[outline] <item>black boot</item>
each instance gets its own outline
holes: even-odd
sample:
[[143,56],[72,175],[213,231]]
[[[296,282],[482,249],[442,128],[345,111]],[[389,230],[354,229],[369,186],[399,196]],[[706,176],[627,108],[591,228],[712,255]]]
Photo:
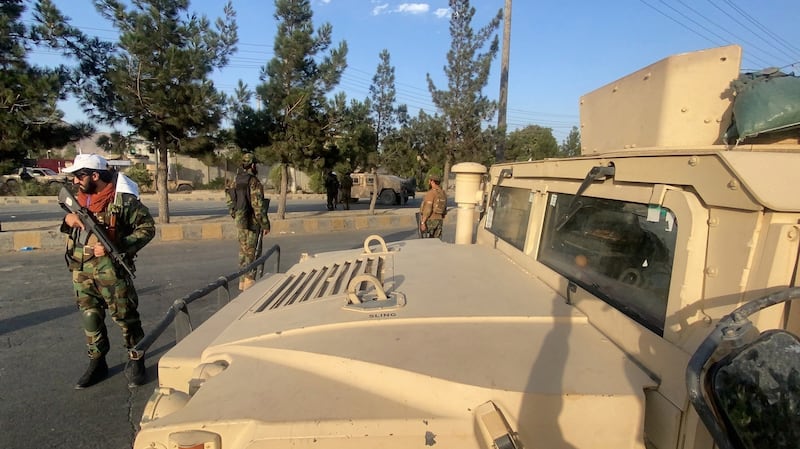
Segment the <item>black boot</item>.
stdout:
[[128,387],[133,387],[140,386],[146,383],[146,373],[144,359],[144,354],[142,354],[137,358],[130,358],[125,367],[125,374],[128,381]]
[[75,389],[82,389],[93,385],[105,379],[108,374],[108,367],[104,356],[97,358],[91,359],[86,371],[80,378],[75,386]]

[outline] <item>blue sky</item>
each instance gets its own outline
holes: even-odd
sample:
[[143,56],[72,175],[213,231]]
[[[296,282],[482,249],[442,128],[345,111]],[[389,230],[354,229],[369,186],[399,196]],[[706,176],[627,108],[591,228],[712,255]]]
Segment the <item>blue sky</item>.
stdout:
[[[578,124],[578,102],[580,96],[629,73],[670,55],[735,43],[744,47],[742,69],[757,70],[772,66],[783,67],[785,71],[800,73],[800,0],[567,0],[555,1],[515,0],[512,8],[508,113],[508,125],[511,130],[533,124],[550,127],[559,142]],[[383,49],[388,49],[395,71],[398,103],[406,104],[413,116],[420,109],[435,113],[426,85],[426,74],[430,73],[438,87],[447,87],[443,69],[450,44],[448,1],[406,2],[387,0],[312,0],[315,26],[327,21],[332,25],[334,45],[343,40],[348,44],[348,65],[339,88],[350,98],[365,99]],[[240,78],[252,88],[259,82],[260,69],[273,55],[272,43],[275,33],[274,2],[270,0],[233,0],[239,31],[238,51],[225,69],[214,74],[213,79],[220,90],[231,94]],[[113,28],[96,13],[90,0],[54,0],[55,4],[84,32],[111,40],[116,36]],[[473,28],[480,28],[505,5],[505,0],[472,0],[476,12]],[[190,10],[214,19],[222,16],[224,2],[220,0],[195,0],[190,2]],[[485,93],[493,99],[498,98],[500,57],[498,53]],[[30,59],[35,65],[54,65],[57,58],[45,51],[36,50]],[[85,120],[73,101],[62,104],[68,120]]]

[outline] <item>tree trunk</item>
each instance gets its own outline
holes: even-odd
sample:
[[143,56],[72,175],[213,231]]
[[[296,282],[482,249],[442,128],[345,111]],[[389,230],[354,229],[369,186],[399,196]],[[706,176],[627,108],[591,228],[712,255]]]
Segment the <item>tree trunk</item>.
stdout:
[[287,197],[288,177],[288,171],[287,164],[281,162],[280,167],[281,177],[279,189],[279,198],[277,210],[277,218],[281,220],[285,219],[285,214]]
[[156,174],[156,180],[158,204],[158,222],[161,224],[166,224],[170,222],[169,206],[168,199],[168,154],[165,135],[162,131],[159,136],[159,142],[157,152],[159,162]]
[[441,186],[446,195],[448,191],[449,180],[449,176],[452,164],[452,159],[448,156],[445,160],[445,162],[443,170]]

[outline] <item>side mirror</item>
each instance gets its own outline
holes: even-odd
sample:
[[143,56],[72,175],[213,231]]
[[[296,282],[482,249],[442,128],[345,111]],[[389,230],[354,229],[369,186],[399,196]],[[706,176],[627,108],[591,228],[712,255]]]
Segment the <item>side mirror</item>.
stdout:
[[800,437],[800,340],[794,335],[784,331],[767,331],[759,336],[754,342],[743,347],[736,354],[731,354],[712,366],[710,392],[717,410],[725,425],[736,437],[737,443],[743,448],[796,448]]
[[792,288],[749,302],[723,318],[690,359],[686,375],[687,384],[690,400],[720,449],[782,449],[797,448],[800,440],[800,338],[784,330],[768,330],[759,335],[748,319],[750,315],[770,306],[800,298],[800,288]]

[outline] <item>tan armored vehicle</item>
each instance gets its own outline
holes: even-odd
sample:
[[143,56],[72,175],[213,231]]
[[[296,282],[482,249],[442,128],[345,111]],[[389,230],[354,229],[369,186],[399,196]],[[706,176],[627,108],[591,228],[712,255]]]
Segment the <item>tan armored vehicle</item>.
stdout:
[[[409,199],[414,198],[416,189],[415,182],[413,179],[408,179],[393,175],[378,174],[380,185],[377,201],[381,204],[388,205],[405,205]],[[351,201],[355,202],[361,199],[370,199],[375,189],[375,174],[371,173],[353,173],[350,175],[353,182],[351,190]]]
[[369,238],[362,249],[311,255],[284,273],[269,275],[230,303],[163,356],[158,364],[159,384],[145,410],[134,448],[464,448],[695,449],[798,446],[800,398],[800,306],[796,303],[800,230],[800,197],[793,182],[800,169],[798,130],[742,138],[735,147],[722,143],[732,115],[731,82],[739,76],[740,47],[732,46],[670,57],[581,98],[583,155],[577,158],[501,164],[489,168],[471,163],[455,165],[457,214],[455,245],[429,238],[385,243],[378,237]]

